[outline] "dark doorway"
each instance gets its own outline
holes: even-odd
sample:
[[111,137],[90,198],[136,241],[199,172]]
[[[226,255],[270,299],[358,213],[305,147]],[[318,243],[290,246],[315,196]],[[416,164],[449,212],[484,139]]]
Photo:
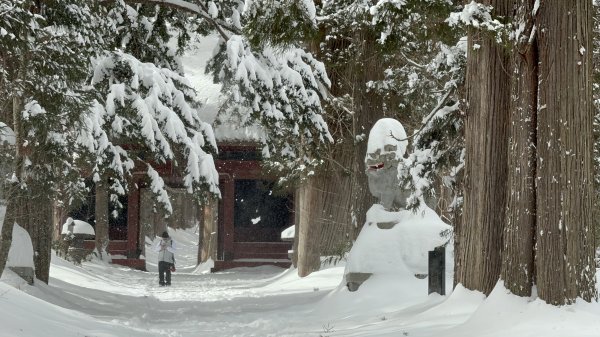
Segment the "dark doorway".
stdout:
[[277,242],[281,241],[280,237],[281,231],[289,226],[292,222],[292,217],[293,207],[291,195],[275,189],[274,182],[264,180],[244,179],[236,180],[234,182],[234,229],[235,233],[234,237],[236,242]]
[[118,202],[109,201],[109,215],[108,219],[109,225],[109,240],[127,240],[127,222],[128,200],[128,195],[119,195],[118,198]]

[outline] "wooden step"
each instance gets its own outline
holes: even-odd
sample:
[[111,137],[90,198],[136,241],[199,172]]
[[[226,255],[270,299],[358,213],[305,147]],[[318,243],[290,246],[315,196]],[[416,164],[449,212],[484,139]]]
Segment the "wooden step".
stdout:
[[288,251],[282,252],[268,252],[264,253],[260,252],[253,252],[235,251],[234,254],[234,260],[245,259],[250,259],[283,260],[288,260]]

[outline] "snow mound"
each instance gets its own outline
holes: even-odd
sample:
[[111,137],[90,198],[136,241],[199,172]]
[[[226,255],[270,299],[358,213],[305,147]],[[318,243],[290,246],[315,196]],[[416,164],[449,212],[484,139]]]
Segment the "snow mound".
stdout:
[[284,240],[293,240],[295,237],[295,225],[293,225],[285,229],[281,232],[281,239]]
[[600,336],[600,320],[598,320],[599,309],[597,303],[587,303],[581,300],[575,304],[559,307],[550,305],[540,299],[521,297],[512,294],[504,286],[503,282],[499,281],[493,291],[469,318],[466,322],[451,329],[444,336],[453,337],[472,335],[472,331],[477,331],[478,337],[525,336]]
[[95,236],[95,232],[93,227],[88,223],[84,221],[80,220],[75,220],[69,217],[66,221],[62,228],[61,234],[71,234],[69,233],[78,234],[85,234]]
[[[449,225],[445,224],[434,211],[424,205],[415,212],[404,210],[396,212],[390,212],[385,210],[382,205],[374,204],[367,213],[367,222],[361,231],[349,254],[346,269],[346,273],[350,272],[392,274],[403,274],[412,276],[416,274],[428,274],[428,252],[446,243],[447,239],[442,236],[442,232],[450,228]],[[395,223],[392,228],[384,229],[377,227],[381,223]]]
[[[6,266],[11,267],[29,267],[34,268],[33,256],[34,254],[32,242],[30,237],[27,231],[16,223],[14,223],[12,242],[10,247]],[[0,206],[0,229],[1,231],[4,220],[5,206]]]
[[[119,324],[110,322],[104,322],[85,314],[58,306],[32,296],[3,282],[0,282],[0,290],[2,305],[2,327],[0,331],[0,336],[59,336],[63,337],[92,336],[147,336],[143,331],[137,331]],[[4,274],[12,272],[4,270]],[[22,284],[21,287],[29,287]]]

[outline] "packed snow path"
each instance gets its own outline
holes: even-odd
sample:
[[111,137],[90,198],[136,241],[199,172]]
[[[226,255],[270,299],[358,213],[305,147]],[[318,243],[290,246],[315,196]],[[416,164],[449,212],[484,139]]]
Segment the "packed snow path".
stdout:
[[11,272],[5,272],[0,283],[0,336],[123,337],[157,336],[183,337],[192,336],[224,337],[235,336],[280,337],[391,336],[430,337],[436,336],[453,337],[476,336],[480,337],[521,336],[600,336],[600,305],[582,303],[560,308],[550,306],[538,300],[508,295],[503,287],[498,286],[486,301],[481,294],[458,287],[449,297],[426,295],[426,280],[375,277],[362,285],[357,293],[349,293],[340,283],[344,267],[327,268],[300,279],[295,271],[269,267],[234,270],[212,274],[204,274],[197,270],[175,272],[172,287],[159,287],[156,273],[138,271],[98,262],[88,262],[80,267],[53,256],[50,285],[39,282],[30,287]]
[[557,337],[600,336],[600,303],[580,303],[559,308],[548,305],[536,298],[522,298],[509,294],[501,282],[487,299],[480,293],[469,291],[461,287],[452,290],[451,274],[447,274],[447,296],[427,295],[427,280],[389,270],[375,274],[355,292],[351,293],[342,285],[344,265],[328,266],[301,279],[294,269],[286,270],[274,267],[242,268],[211,274],[207,272],[209,265],[196,266],[197,244],[196,230],[171,232],[178,244],[177,263],[178,271],[174,273],[171,287],[159,287],[155,263],[157,255],[147,248],[146,259],[147,273],[95,260],[79,266],[53,255],[48,285],[38,281],[31,287],[9,270],[5,270],[0,281],[0,337],[145,337],[149,336],[190,337],[335,337],[339,336],[418,337],[477,337],[534,336]]

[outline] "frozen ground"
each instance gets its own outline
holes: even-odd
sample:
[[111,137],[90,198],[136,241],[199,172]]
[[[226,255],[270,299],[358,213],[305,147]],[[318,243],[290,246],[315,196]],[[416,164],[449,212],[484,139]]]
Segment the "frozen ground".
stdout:
[[[449,296],[427,295],[426,280],[385,275],[371,277],[356,293],[349,293],[341,284],[344,266],[330,267],[302,279],[297,277],[295,271],[271,267],[240,269],[211,274],[204,271],[208,266],[195,267],[196,237],[193,231],[179,231],[170,233],[179,241],[178,261],[179,269],[173,276],[173,287],[159,288],[154,264],[148,264],[149,272],[137,271],[106,264],[100,261],[87,262],[78,267],[53,255],[50,285],[39,282],[30,287],[9,271],[5,272],[0,282],[0,336],[87,336],[91,337],[124,336],[315,336],[552,336],[600,336],[600,305],[583,303],[561,308],[554,308],[538,300],[524,299],[508,295],[500,284],[485,302],[482,295],[458,288]],[[147,260],[153,261],[150,253]]]

